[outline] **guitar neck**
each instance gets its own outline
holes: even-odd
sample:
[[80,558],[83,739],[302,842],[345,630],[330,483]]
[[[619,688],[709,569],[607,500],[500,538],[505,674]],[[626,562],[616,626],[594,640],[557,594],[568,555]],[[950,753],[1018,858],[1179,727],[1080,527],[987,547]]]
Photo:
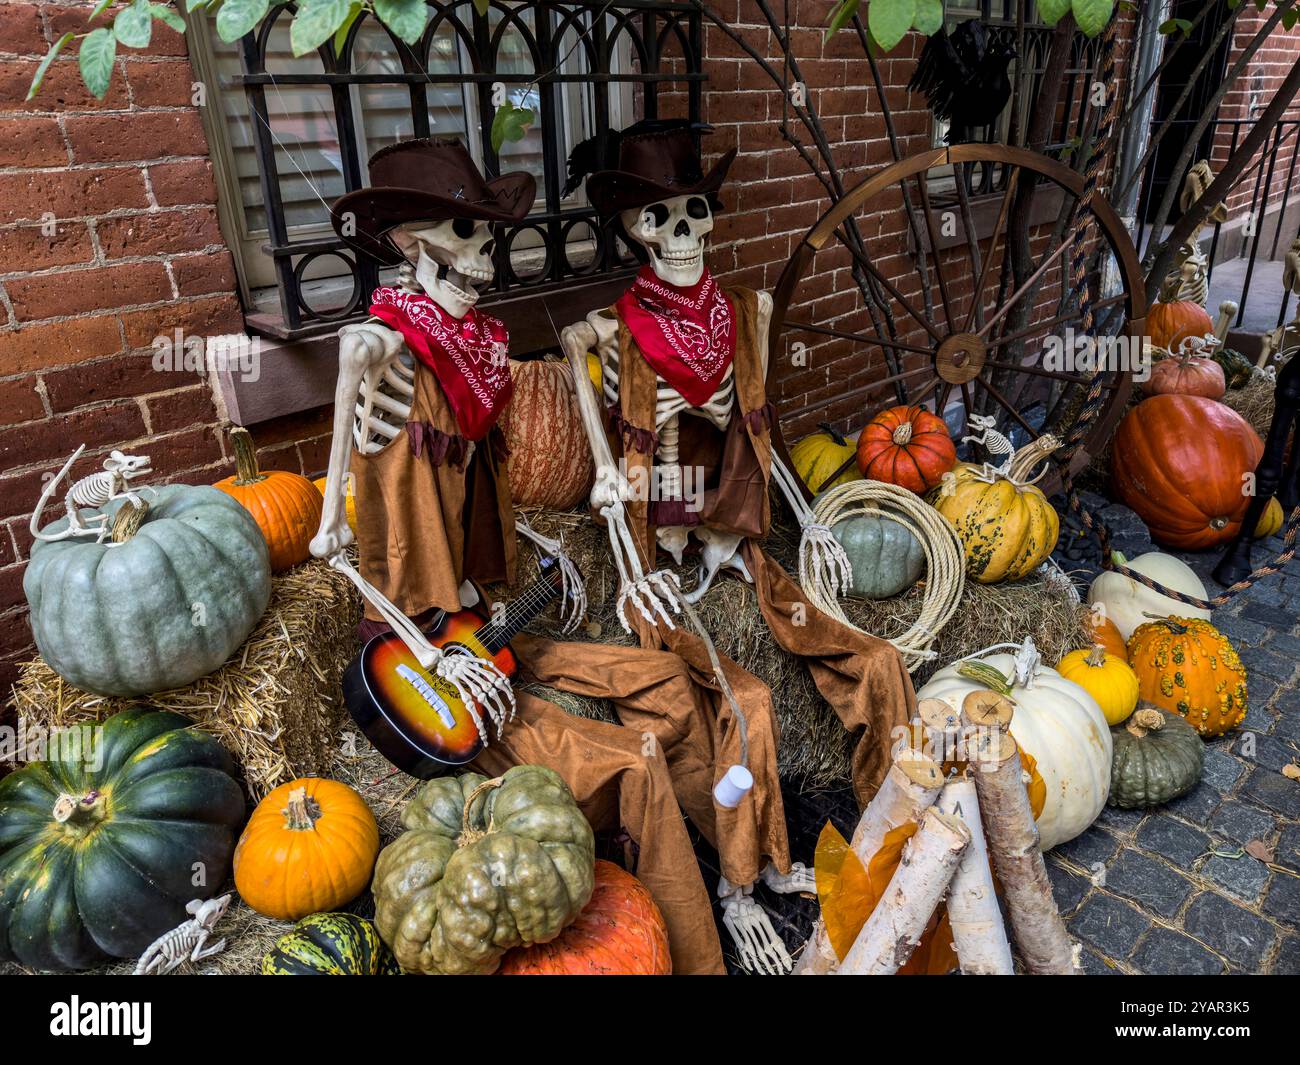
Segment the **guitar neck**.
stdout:
[[509,603],[503,612],[493,611],[491,618],[476,631],[475,637],[490,654],[495,654],[507,646],[510,642],[529,622],[543,611],[560,593],[555,579],[549,572],[543,574],[523,591],[520,596]]

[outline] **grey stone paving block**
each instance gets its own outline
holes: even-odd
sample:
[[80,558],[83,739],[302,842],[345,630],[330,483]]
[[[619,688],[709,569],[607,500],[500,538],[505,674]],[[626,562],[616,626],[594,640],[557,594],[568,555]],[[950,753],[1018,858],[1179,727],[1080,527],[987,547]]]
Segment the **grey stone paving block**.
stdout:
[[1095,946],[1104,954],[1113,958],[1126,958],[1133,951],[1138,939],[1151,925],[1151,921],[1133,906],[1105,894],[1093,894],[1068,921],[1069,931],[1075,936]]
[[1171,929],[1156,926],[1144,939],[1133,959],[1134,966],[1146,974],[1171,975],[1217,975],[1223,973],[1226,967],[1222,959],[1188,936]]
[[1275,862],[1290,869],[1300,871],[1300,825],[1291,824],[1284,828],[1275,851]]
[[1196,860],[1204,855],[1209,848],[1209,838],[1206,833],[1175,820],[1163,814],[1155,814],[1147,819],[1141,826],[1136,835],[1137,843],[1147,850],[1163,857],[1185,869],[1189,869]]
[[1300,926],[1300,878],[1282,874],[1273,877],[1273,882],[1268,891],[1262,909],[1271,916],[1294,927]]
[[1239,742],[1235,747],[1245,762],[1280,772],[1281,768],[1297,757],[1297,752],[1288,743],[1273,736],[1256,734],[1253,755],[1244,754],[1244,745]]
[[1048,859],[1046,866],[1057,907],[1063,917],[1073,912],[1092,886],[1090,879],[1065,868],[1056,861]]
[[1275,729],[1278,720],[1277,715],[1269,709],[1265,700],[1256,700],[1252,692],[1246,714],[1240,724],[1240,728],[1259,735],[1267,735]]
[[1209,830],[1216,838],[1242,844],[1259,839],[1266,840],[1277,827],[1276,819],[1269,813],[1233,800],[1226,800],[1217,811],[1209,823]]
[[1055,848],[1053,853],[1068,858],[1076,864],[1086,869],[1092,869],[1096,863],[1107,863],[1118,851],[1120,842],[1116,837],[1094,825],[1081,835]]
[[[1215,623],[1217,628],[1237,647],[1264,642],[1275,630],[1258,622],[1230,615],[1223,615],[1221,619],[1216,611]],[[1274,641],[1279,636],[1273,635]]]
[[1116,966],[1110,963],[1091,948],[1084,947],[1080,953],[1080,965],[1083,973],[1087,975],[1123,975],[1122,971]]
[[1242,788],[1241,795],[1291,819],[1300,819],[1300,788],[1295,781],[1288,780],[1275,771],[1263,767],[1255,769],[1251,772]]
[[1300,936],[1290,936],[1285,938],[1269,970],[1271,975],[1300,975]]
[[1108,805],[1104,807],[1095,824],[1104,825],[1112,831],[1124,836],[1131,835],[1147,815],[1149,811],[1142,809],[1125,809]]
[[1167,804],[1165,809],[1194,824],[1205,824],[1223,799],[1221,794],[1203,781],[1192,790]]
[[[1289,633],[1280,633],[1275,635],[1268,641],[1267,648],[1270,652],[1287,657],[1293,662],[1300,663],[1300,636],[1296,636]],[[1294,607],[1300,610],[1300,593],[1297,593],[1297,598]]]
[[1285,619],[1279,616],[1278,608],[1251,600],[1247,602],[1240,615],[1244,619],[1254,621],[1274,630],[1285,631],[1288,627],[1285,623]]
[[1220,792],[1229,792],[1243,776],[1247,767],[1225,747],[1206,750],[1202,779]]
[[1240,858],[1212,857],[1199,869],[1200,875],[1245,901],[1253,902],[1258,899],[1270,875],[1267,866],[1244,853]]
[[1237,964],[1250,971],[1257,971],[1262,960],[1272,948],[1278,936],[1271,924],[1228,899],[1207,891],[1194,898],[1183,918],[1183,927],[1192,936]]
[[1188,879],[1165,864],[1133,851],[1124,851],[1106,870],[1105,889],[1130,899],[1139,904],[1145,912],[1152,912],[1167,918],[1178,911],[1194,887]]

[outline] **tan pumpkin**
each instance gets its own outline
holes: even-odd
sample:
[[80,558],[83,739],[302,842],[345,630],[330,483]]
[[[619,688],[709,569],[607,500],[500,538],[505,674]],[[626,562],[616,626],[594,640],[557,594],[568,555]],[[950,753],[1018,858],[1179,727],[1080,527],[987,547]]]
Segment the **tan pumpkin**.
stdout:
[[1128,664],[1126,657],[1111,655],[1101,644],[1089,649],[1070,651],[1055,666],[1060,675],[1078,684],[1091,694],[1101,709],[1109,725],[1114,726],[1126,720],[1137,706],[1139,686],[1137,676]]
[[930,498],[937,510],[953,525],[964,546],[969,576],[982,583],[1016,580],[1034,571],[1053,552],[1059,537],[1059,516],[1040,490],[1026,480],[1032,470],[1056,447],[1056,440],[1049,436],[1018,450],[1006,474],[984,479],[982,466],[961,462]]
[[1247,711],[1247,678],[1245,668],[1232,644],[1210,622],[1195,618],[1169,617],[1138,626],[1128,643],[1130,663],[1138,678],[1140,698],[1183,717],[1206,739],[1221,735],[1242,721]]
[[313,482],[299,474],[286,471],[261,472],[251,434],[244,427],[234,427],[230,434],[236,457],[236,474],[217,482],[214,486],[237,500],[255,519],[267,543],[272,571],[280,572],[306,560],[310,555],[310,542],[320,524],[323,506],[323,495]]
[[1266,538],[1280,532],[1285,521],[1285,514],[1279,501],[1274,495],[1269,501],[1254,530],[1254,538],[1259,539]]
[[500,420],[509,452],[508,466],[512,500],[516,506],[538,506],[569,510],[588,495],[594,476],[594,461],[582,424],[570,366],[558,360],[511,361],[513,395]]
[[379,850],[379,834],[375,818],[359,794],[339,781],[304,777],[279,786],[262,799],[246,826],[234,853],[234,881],[241,898],[257,912],[280,920],[295,921],[309,914],[340,909],[359,895],[368,885]]
[[796,471],[807,488],[814,494],[850,481],[862,479],[862,475],[854,463],[834,480],[830,482],[829,477],[857,454],[856,444],[847,440],[831,426],[822,423],[817,432],[800,439],[791,449],[790,456]]

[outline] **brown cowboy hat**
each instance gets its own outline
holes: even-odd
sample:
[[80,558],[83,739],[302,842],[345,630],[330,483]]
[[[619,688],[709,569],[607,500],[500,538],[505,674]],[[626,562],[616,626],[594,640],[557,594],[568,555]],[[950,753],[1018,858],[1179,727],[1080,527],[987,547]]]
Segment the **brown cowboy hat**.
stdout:
[[404,223],[457,217],[489,221],[517,222],[527,215],[537,194],[534,176],[519,170],[485,181],[464,146],[456,139],[427,138],[404,141],[382,148],[369,159],[370,186],[347,193],[338,199],[331,210],[331,222],[336,232],[348,245],[388,266],[404,262],[404,256],[387,238],[388,231]]
[[694,132],[711,132],[711,127],[682,120],[643,120],[622,131],[611,131],[606,135],[603,157],[597,137],[577,145],[569,159],[569,179],[566,195],[585,177],[588,199],[602,217],[610,217],[622,211],[669,198],[687,195],[708,195],[715,210],[720,207],[716,196],[736,155],[736,149],[728,150],[705,175],[695,141]]

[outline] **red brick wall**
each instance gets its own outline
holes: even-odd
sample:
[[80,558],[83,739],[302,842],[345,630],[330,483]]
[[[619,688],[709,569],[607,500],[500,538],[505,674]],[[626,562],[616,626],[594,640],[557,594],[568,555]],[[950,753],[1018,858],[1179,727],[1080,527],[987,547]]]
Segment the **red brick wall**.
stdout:
[[[107,98],[99,102],[83,89],[73,48],[52,66],[35,100],[23,101],[39,59],[64,31],[84,32],[91,5],[5,2],[0,7],[0,688],[7,695],[16,661],[31,653],[21,582],[30,545],[29,516],[47,477],[83,442],[88,446],[71,477],[92,473],[112,447],[149,453],[159,480],[211,481],[226,474],[229,466],[210,389],[198,373],[154,370],[150,341],[179,327],[192,336],[242,330],[232,262],[217,227],[214,186],[199,114],[191,104],[193,75],[182,36],[156,22],[150,49],[119,58]],[[295,446],[301,437],[321,439],[320,416],[314,415],[267,427],[260,435],[270,466],[317,469],[325,464],[317,451],[305,456]]]

